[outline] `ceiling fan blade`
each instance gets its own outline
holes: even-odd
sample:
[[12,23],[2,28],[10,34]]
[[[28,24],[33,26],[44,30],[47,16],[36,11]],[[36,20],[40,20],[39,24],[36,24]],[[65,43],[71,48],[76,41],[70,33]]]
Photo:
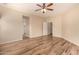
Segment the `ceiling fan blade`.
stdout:
[[43,9],[46,7],[44,2],[43,5]]
[[53,11],[53,9],[47,8],[47,10]]
[[51,3],[46,6],[49,7],[53,5],[53,3]]
[[42,7],[41,5],[37,4],[36,3],[37,6]]
[[42,9],[37,9],[34,11],[38,11]]

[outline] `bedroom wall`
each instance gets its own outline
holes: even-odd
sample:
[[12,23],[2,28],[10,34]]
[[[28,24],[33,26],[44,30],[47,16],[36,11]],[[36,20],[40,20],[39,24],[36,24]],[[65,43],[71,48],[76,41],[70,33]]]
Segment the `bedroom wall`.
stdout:
[[31,38],[36,37],[42,36],[43,35],[42,30],[43,32],[43,23],[44,19],[45,18],[34,15],[31,15],[30,18],[30,36]]
[[77,44],[78,46],[79,44],[79,5],[76,5],[74,8],[69,11],[67,12],[69,13],[65,13],[63,17],[63,32],[62,36],[66,39],[72,42],[73,43]]
[[56,15],[52,18],[53,26],[53,36],[61,37],[77,45],[79,45],[79,4],[76,4],[76,5],[72,7],[72,8],[68,10],[63,13]]
[[1,14],[2,16],[0,20],[1,32],[1,36],[0,34],[1,39],[0,40],[0,44],[3,43],[14,42],[12,41],[22,40],[23,30],[22,17],[21,13],[17,12],[13,10],[11,10],[7,8],[0,7],[0,11],[3,10],[3,12]]
[[[1,15],[2,13],[2,18],[0,20],[1,31],[0,32],[1,32],[0,35],[0,44],[7,43],[15,41],[22,40],[24,32],[24,28],[22,14],[25,15],[27,15],[25,13],[21,13],[15,10],[8,8],[7,8],[0,6],[0,11],[2,12]],[[29,37],[31,38],[35,37],[42,36],[42,30],[43,32],[42,27],[42,26],[44,19],[45,18],[34,15],[32,15],[28,18],[30,19],[29,22],[29,30],[30,28],[29,33]]]

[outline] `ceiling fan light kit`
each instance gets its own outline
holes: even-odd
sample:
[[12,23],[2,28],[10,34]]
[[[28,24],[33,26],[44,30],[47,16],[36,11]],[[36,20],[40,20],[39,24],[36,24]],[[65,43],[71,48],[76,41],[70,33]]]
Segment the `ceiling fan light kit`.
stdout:
[[46,13],[46,9],[42,9],[41,12]]
[[35,11],[40,11],[41,10],[42,13],[46,13],[47,9],[49,11],[53,11],[53,9],[49,8],[49,7],[53,5],[53,3],[49,3],[47,6],[46,3],[41,4],[43,5],[38,4],[36,5],[42,9],[36,9]]

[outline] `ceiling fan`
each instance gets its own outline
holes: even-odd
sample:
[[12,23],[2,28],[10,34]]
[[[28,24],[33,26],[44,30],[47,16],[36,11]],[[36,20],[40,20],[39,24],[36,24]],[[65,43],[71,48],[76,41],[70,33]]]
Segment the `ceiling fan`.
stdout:
[[53,3],[49,3],[47,6],[46,3],[41,4],[43,5],[37,4],[36,3],[37,6],[41,8],[42,9],[37,9],[34,11],[40,11],[40,10],[44,13],[47,11],[45,10],[53,11],[53,9],[49,8],[49,7],[53,5]]

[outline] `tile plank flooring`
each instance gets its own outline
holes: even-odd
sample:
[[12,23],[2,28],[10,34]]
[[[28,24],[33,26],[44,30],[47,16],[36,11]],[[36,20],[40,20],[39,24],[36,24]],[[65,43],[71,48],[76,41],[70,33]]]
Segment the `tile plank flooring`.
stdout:
[[0,55],[79,55],[79,47],[61,38],[57,37],[53,37],[50,35],[41,37],[34,38],[30,38],[18,41],[10,43],[2,44],[0,46]]

